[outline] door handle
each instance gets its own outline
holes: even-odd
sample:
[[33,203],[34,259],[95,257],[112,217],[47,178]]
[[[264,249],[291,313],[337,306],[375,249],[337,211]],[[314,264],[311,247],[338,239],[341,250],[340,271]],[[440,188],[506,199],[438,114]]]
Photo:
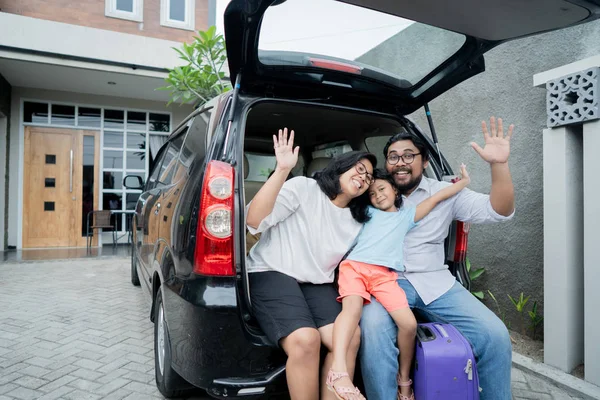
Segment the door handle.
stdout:
[[162,204],[158,203],[156,204],[156,208],[154,212],[155,215],[158,215],[161,207],[161,205]]
[[73,151],[71,148],[70,153],[70,183],[69,185],[70,189],[70,193],[74,192],[73,191]]

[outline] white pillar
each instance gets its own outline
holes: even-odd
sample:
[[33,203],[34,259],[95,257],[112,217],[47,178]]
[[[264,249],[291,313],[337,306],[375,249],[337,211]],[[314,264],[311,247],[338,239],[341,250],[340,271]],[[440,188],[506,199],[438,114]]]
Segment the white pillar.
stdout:
[[584,278],[585,286],[584,290],[585,302],[584,318],[585,344],[585,380],[600,386],[600,120],[586,122],[583,127],[583,148],[584,182]]
[[584,300],[583,288],[583,164],[581,156],[582,146],[581,127],[571,126],[543,130],[544,211],[544,362],[565,371],[569,372],[583,361],[584,350],[583,315]]

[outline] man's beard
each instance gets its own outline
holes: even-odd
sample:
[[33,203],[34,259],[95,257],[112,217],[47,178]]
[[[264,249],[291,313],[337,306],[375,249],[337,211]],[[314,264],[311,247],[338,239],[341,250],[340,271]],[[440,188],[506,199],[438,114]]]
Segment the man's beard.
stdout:
[[422,179],[423,175],[421,173],[417,176],[412,175],[412,169],[410,172],[410,176],[411,178],[407,181],[409,182],[401,183],[399,184],[395,178],[394,181],[398,190],[402,195],[411,191],[419,185]]

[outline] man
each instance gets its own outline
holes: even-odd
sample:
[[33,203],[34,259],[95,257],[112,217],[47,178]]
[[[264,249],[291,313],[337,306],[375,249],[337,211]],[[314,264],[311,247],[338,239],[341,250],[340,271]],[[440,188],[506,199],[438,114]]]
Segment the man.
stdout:
[[[413,229],[406,235],[404,249],[404,274],[400,270],[398,283],[406,293],[410,307],[430,320],[453,324],[471,343],[476,358],[481,388],[481,400],[511,400],[511,343],[507,329],[498,317],[457,282],[445,265],[444,242],[453,220],[475,223],[499,222],[509,220],[514,215],[514,190],[508,164],[513,124],[505,137],[501,120],[491,117],[489,134],[486,122],[481,122],[486,146],[482,149],[476,142],[471,144],[475,151],[491,166],[492,186],[489,196],[466,189],[437,207]],[[389,315],[381,305],[373,299],[371,304],[365,306],[361,322],[362,336],[360,358],[366,396],[370,400],[395,400],[398,389],[396,378],[398,367],[397,328]],[[406,205],[416,205],[448,184],[424,177],[422,172],[429,165],[427,149],[421,141],[407,133],[400,133],[390,138],[384,149],[387,171],[392,174]]]

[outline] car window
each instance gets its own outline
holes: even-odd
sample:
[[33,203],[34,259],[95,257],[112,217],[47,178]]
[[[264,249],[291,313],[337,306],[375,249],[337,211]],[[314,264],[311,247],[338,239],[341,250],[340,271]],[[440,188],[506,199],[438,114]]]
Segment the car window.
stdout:
[[266,181],[271,173],[275,168],[276,164],[276,159],[274,155],[270,155],[251,153],[246,152],[245,154],[248,161],[249,166],[248,175],[246,179],[248,181],[262,182],[266,182]]
[[157,154],[157,158],[153,160],[153,163],[151,167],[151,173],[149,178],[147,182],[146,189],[144,190],[149,190],[153,188],[157,181],[163,160],[165,159],[166,153],[165,144],[160,150],[159,150]]
[[388,135],[386,136],[381,136],[369,137],[365,138],[365,145],[368,152],[372,153],[376,156],[377,162],[377,166],[381,168],[385,167],[385,158],[383,154],[383,151],[387,142],[392,135]]
[[[161,164],[159,170],[157,182],[158,182],[158,186],[163,186],[170,185],[173,181],[173,177],[176,170],[178,157],[181,147],[185,133],[183,131],[182,134],[177,136],[170,141],[167,148],[165,152],[164,159]],[[185,129],[187,130],[187,126]]]
[[207,142],[207,136],[209,121],[211,116],[212,108],[198,115],[188,123],[189,130],[183,142],[182,149],[179,157],[180,165],[188,171],[192,163],[195,159],[203,160],[206,154]]

